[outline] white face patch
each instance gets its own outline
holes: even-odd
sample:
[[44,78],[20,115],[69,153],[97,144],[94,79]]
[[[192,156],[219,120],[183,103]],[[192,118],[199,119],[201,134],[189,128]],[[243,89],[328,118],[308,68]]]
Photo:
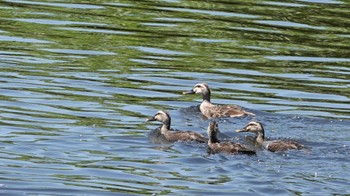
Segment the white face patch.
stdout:
[[162,111],[158,111],[157,114],[158,115],[162,115],[166,116],[166,113]]
[[195,85],[193,90],[196,94],[200,94],[204,92],[207,87],[204,85],[200,83]]
[[163,111],[158,111],[155,116],[154,118],[158,121],[162,121],[161,122],[167,119],[168,117],[168,115]]
[[250,131],[258,132],[258,131],[262,130],[262,125],[261,127],[260,123],[256,122],[251,122],[247,125],[247,129]]

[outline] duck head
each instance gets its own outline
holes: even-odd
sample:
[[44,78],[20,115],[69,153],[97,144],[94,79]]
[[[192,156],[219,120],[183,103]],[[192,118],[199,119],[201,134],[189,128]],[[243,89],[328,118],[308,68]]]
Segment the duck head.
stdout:
[[207,131],[209,139],[209,143],[215,143],[219,142],[218,137],[217,139],[217,134],[220,132],[218,128],[218,123],[215,121],[211,121],[208,126]]
[[211,92],[209,87],[208,84],[204,83],[199,83],[195,85],[190,91],[184,92],[182,93],[185,94],[201,94],[203,98],[203,100],[206,100],[210,102],[210,96]]
[[163,111],[159,111],[152,117],[147,119],[147,123],[149,121],[157,121],[161,122],[165,125],[166,125],[168,129],[170,129],[171,119],[170,115],[167,112]]
[[253,121],[249,123],[243,128],[235,131],[238,132],[252,132],[263,137],[264,139],[264,130],[263,125],[259,122],[255,122]]

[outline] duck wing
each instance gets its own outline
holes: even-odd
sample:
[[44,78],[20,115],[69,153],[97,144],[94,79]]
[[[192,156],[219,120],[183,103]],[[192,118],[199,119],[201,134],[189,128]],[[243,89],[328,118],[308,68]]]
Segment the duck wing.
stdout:
[[246,111],[240,107],[236,105],[215,105],[215,106],[211,108],[212,117],[214,118],[221,117],[239,117],[245,115],[256,115],[252,113]]
[[169,131],[164,135],[168,141],[173,141],[171,142],[180,141],[193,141],[203,143],[209,142],[207,141],[209,140],[200,134],[192,131]]
[[222,143],[213,143],[209,144],[210,151],[213,153],[219,153],[221,152],[231,154],[246,154],[253,155],[257,154],[252,150],[238,143],[224,142],[220,142]]
[[268,150],[273,152],[280,151],[293,150],[291,149],[299,150],[303,148],[304,147],[303,145],[298,143],[294,141],[287,141],[275,140],[277,141],[272,141],[266,142],[265,147]]

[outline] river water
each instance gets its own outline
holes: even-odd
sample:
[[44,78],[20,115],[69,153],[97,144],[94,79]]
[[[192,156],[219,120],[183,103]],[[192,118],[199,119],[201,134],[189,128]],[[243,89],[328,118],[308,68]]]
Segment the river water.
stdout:
[[[297,0],[285,1],[241,0],[237,1],[225,0],[200,1],[192,0],[126,1],[93,0],[89,1],[46,1],[5,0],[0,3],[0,193],[6,195],[109,195],[121,194],[222,195],[317,195],[350,194],[350,105],[350,2],[343,0]],[[306,150],[281,153],[259,151],[256,156],[233,156],[222,154],[208,155],[206,145],[180,142],[169,144],[158,143],[149,136],[160,124],[146,123],[145,119],[153,115],[159,110],[167,110],[172,116],[172,125],[175,129],[196,131],[204,135],[209,121],[201,117],[196,107],[202,99],[195,95],[182,95],[182,91],[190,90],[197,82],[207,82],[212,89],[212,101],[221,104],[237,104],[257,114],[253,117],[219,120],[220,131],[233,140],[242,140],[245,135],[232,132],[254,119],[264,123],[267,136],[274,138],[291,138],[307,146]]]

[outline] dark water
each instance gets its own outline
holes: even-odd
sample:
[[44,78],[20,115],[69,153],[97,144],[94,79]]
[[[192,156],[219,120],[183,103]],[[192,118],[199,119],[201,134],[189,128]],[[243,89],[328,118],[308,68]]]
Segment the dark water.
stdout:
[[[148,194],[203,195],[207,194],[238,195],[317,195],[350,194],[350,108],[349,104],[350,96],[350,2],[337,0],[254,1],[245,0],[235,1],[224,0],[202,1],[163,0],[159,1],[82,1],[33,1],[7,0],[0,3],[0,193],[7,195],[83,195]],[[256,113],[256,118],[220,119],[219,124],[221,132],[236,140],[242,139],[245,135],[232,132],[253,119],[263,122],[268,136],[275,138],[292,138],[306,145],[308,150],[277,153],[261,151],[255,156],[231,156],[220,154],[209,156],[205,145],[192,143],[157,144],[149,140],[148,134],[157,127],[158,123],[145,123],[145,119],[161,109],[169,111],[173,119],[173,128],[205,132],[208,123],[193,107],[200,103],[200,97],[193,95],[183,96],[181,92],[189,89],[198,82],[207,82],[212,87],[213,95],[212,100],[216,103],[240,105]]]

